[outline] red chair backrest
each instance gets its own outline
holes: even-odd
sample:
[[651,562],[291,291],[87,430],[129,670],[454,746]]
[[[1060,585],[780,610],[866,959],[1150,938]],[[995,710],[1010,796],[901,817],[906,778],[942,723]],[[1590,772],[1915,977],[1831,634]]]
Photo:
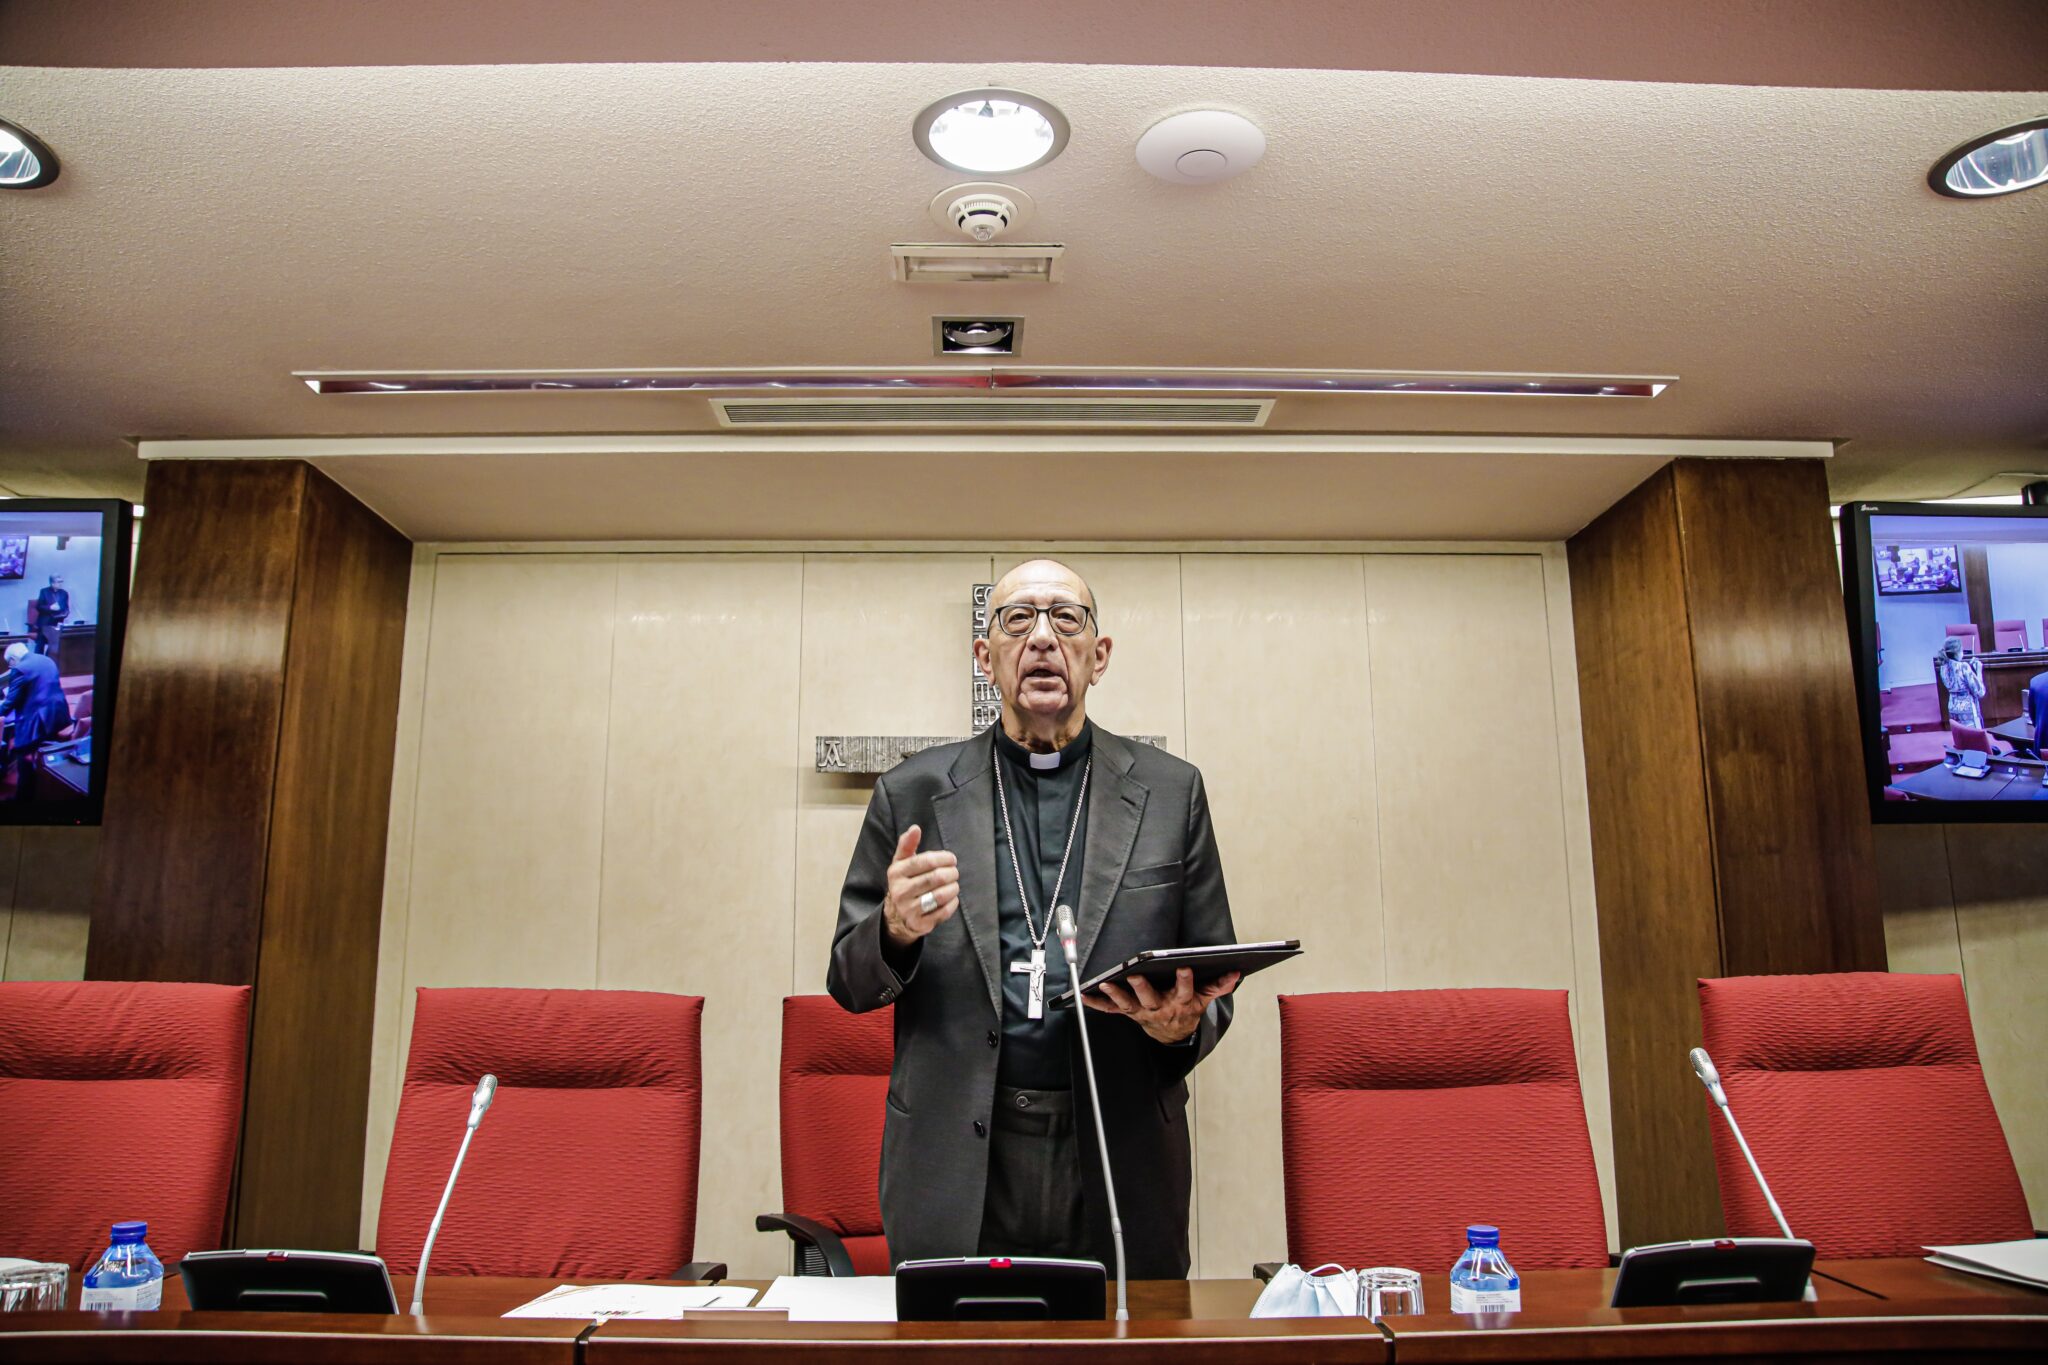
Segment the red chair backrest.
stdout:
[[1283,1147],[1289,1259],[1306,1268],[1330,1261],[1349,1266],[1398,1265],[1430,1273],[1447,1272],[1464,1248],[1467,1224],[1492,1222],[1502,1229],[1502,1247],[1515,1267],[1599,1267],[1608,1263],[1604,1215],[1577,1071],[1566,991],[1477,989],[1280,995]]
[[700,1037],[702,998],[653,992],[493,989],[421,989],[378,1219],[377,1250],[396,1273],[412,1273],[460,1143],[474,1087],[485,1072],[498,1076],[496,1098],[475,1135],[433,1251],[428,1274],[660,1278],[693,1258],[701,1124]]
[[2002,651],[2012,648],[2024,650],[2028,647],[2027,628],[2024,620],[1994,620],[1995,650]]
[[251,988],[204,984],[88,981],[0,983],[0,1208],[0,1254],[66,1263],[75,1271],[106,1246],[114,1221],[146,1219],[149,1245],[169,1267],[189,1252],[222,1246],[244,1093]]
[[1946,626],[1946,636],[1962,639],[1966,647],[1974,651],[1981,651],[1981,635],[1976,625],[1972,623],[1952,624]]
[[1951,727],[1951,736],[1955,747],[1959,750],[1976,750],[1988,754],[1994,754],[1997,750],[1989,733],[1981,728],[1957,725]]
[[[1704,1042],[1719,1071],[1731,1108],[1795,1235],[1812,1241],[1821,1258],[1920,1256],[1922,1246],[2023,1239],[2032,1236],[2028,1205],[1979,1064],[1961,981],[1954,975],[1850,973],[1713,979],[1699,981]],[[1710,1112],[1722,1205],[1731,1236],[1780,1236],[1725,1121]]]
[[892,1268],[883,1234],[877,1191],[887,1086],[893,1061],[893,1007],[851,1015],[828,996],[790,996],[784,1000],[780,1084],[782,1211],[807,1217],[839,1235],[861,1274],[889,1274]]

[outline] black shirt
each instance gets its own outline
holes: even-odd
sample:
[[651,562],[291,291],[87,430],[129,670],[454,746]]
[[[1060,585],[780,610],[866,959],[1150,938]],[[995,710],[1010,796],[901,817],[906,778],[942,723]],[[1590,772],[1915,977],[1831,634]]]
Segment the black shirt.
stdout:
[[[1052,1010],[1050,1000],[1068,987],[1069,978],[1055,927],[1046,930],[1054,884],[1060,885],[1059,902],[1077,907],[1083,875],[1086,811],[1076,809],[1092,745],[1092,723],[1085,722],[1079,735],[1057,754],[1033,754],[993,726],[996,754],[1019,847],[1014,871],[1005,831],[1002,801],[996,802],[995,833],[1000,952],[997,966],[1003,986],[1002,1045],[998,1069],[998,1084],[1026,1089],[1069,1089],[1073,1083],[1068,1037],[1074,1010]],[[1016,882],[1020,873],[1030,898],[1030,925],[1044,932],[1047,1007],[1041,1020],[1028,1018],[1029,974],[1009,971],[1011,962],[1029,962],[1033,942]],[[1072,852],[1062,881],[1060,869],[1070,830],[1074,830]],[[1031,760],[1058,760],[1055,767],[1036,767]]]

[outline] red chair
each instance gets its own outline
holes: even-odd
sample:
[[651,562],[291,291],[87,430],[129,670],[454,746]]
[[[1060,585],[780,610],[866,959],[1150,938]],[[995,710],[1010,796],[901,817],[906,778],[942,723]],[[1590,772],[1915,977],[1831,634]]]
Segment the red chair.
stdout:
[[1958,750],[1975,750],[1993,756],[2003,751],[2003,747],[1983,728],[1955,725],[1951,727],[1952,746]]
[[1982,652],[1981,634],[1975,623],[1947,624],[1946,636],[1960,639],[1967,650],[1974,652]]
[[782,1212],[757,1217],[758,1231],[786,1231],[793,1240],[796,1273],[806,1275],[887,1275],[894,1269],[883,1233],[877,1196],[886,1093],[893,1060],[893,1007],[850,1015],[827,995],[786,997],[784,1002],[780,1086]]
[[1511,1259],[1518,1268],[1601,1267],[1609,1263],[1604,1215],[1578,1077],[1565,991],[1479,989],[1281,995],[1282,1130],[1289,1260],[1306,1267],[1333,1261],[1347,1266],[1400,1265],[1427,1271],[1447,1271],[1464,1248],[1468,1223],[1499,1224]]
[[[1821,1258],[1920,1256],[1922,1247],[2032,1238],[2028,1204],[1982,1074],[1960,979],[1952,975],[1849,973],[1709,979],[1698,982],[1704,1041],[1720,1073],[1727,1099],[1795,1235],[1812,1241]],[[1722,1205],[1731,1236],[1780,1236],[1725,1121],[1710,1112]]]
[[2024,620],[1994,620],[1994,650],[2001,652],[2011,649],[2025,650],[2029,647],[2027,628]]
[[[6,1158],[0,1161],[0,1253],[68,1264],[75,1272],[106,1245],[112,1223],[135,1218],[149,1222],[148,1242],[168,1267],[191,1251],[216,1249],[222,1244],[242,1114],[251,988],[204,984],[88,981],[0,983],[0,1130]],[[109,1149],[135,1159],[107,1160]]]
[[702,998],[651,992],[494,989],[421,989],[378,1219],[377,1250],[395,1273],[412,1273],[462,1138],[473,1089],[485,1072],[498,1077],[496,1099],[474,1138],[432,1255],[429,1275],[722,1279],[723,1265],[691,1263],[695,1228],[701,1122],[700,1041]]

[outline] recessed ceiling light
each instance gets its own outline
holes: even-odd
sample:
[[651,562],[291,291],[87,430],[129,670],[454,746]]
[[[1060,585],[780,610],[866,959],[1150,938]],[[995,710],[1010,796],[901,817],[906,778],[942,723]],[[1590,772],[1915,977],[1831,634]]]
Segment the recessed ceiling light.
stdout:
[[0,188],[32,189],[45,185],[56,179],[60,168],[57,159],[47,146],[27,130],[0,118]]
[[2029,120],[1974,139],[1956,148],[1938,161],[1929,174],[1929,184],[1936,192],[1953,197],[1974,198],[2008,194],[2048,182],[2048,117]]
[[984,88],[964,91],[942,98],[920,111],[913,123],[913,137],[920,150],[935,162],[959,171],[983,174],[1009,174],[1039,166],[1057,156],[1069,140],[1069,125],[1063,114],[1050,103],[1016,90]]

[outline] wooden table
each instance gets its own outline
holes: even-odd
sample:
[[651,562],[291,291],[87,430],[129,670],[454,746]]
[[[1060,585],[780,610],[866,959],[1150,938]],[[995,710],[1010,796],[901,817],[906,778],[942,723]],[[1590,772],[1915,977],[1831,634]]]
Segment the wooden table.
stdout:
[[[636,1362],[883,1362],[903,1358],[972,1361],[973,1365],[1162,1359],[1187,1365],[1435,1362],[1670,1361],[1713,1357],[1796,1361],[2029,1359],[2048,1349],[2048,1293],[1947,1271],[1915,1259],[1822,1263],[1816,1276],[1817,1303],[1682,1309],[1607,1309],[1613,1271],[1528,1271],[1524,1276],[1525,1313],[1490,1320],[1449,1315],[1447,1276],[1424,1275],[1426,1314],[1374,1324],[1360,1319],[1251,1319],[1246,1315],[1261,1286],[1250,1280],[1161,1281],[1131,1285],[1132,1322],[924,1324],[730,1322],[610,1322],[507,1320],[498,1315],[560,1283],[555,1279],[432,1279],[423,1317],[189,1312],[174,1278],[166,1287],[164,1312],[128,1315],[57,1313],[0,1315],[0,1360],[28,1365],[94,1362],[225,1362],[230,1365],[325,1365],[329,1362],[519,1365],[632,1365]],[[401,1302],[410,1300],[410,1280],[395,1279]]]

